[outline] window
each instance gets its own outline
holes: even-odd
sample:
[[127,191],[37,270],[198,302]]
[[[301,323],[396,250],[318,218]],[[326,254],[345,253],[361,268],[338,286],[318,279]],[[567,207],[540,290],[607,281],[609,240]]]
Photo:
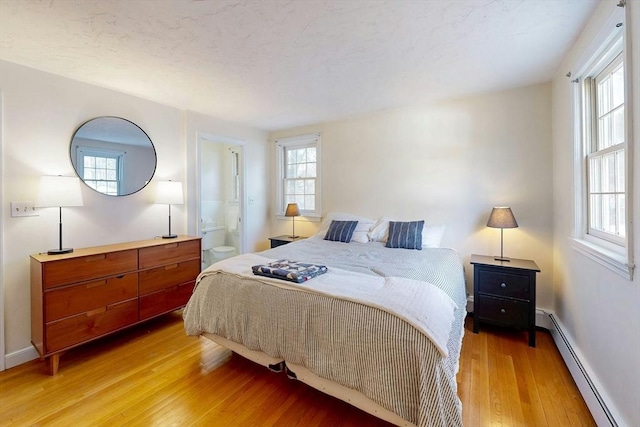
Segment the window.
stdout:
[[232,177],[231,202],[240,202],[240,169],[239,152],[234,149],[230,149],[231,157],[231,171]]
[[320,134],[315,134],[277,140],[278,164],[278,213],[282,215],[288,203],[297,203],[303,216],[314,217],[319,217],[321,213],[320,200]]
[[92,188],[104,194],[111,195],[120,195],[122,176],[122,165],[125,153],[113,151],[91,149],[83,147],[78,147],[77,158],[79,167],[78,173],[86,184]]
[[632,202],[630,189],[633,164],[629,155],[632,137],[630,105],[627,101],[627,96],[632,93],[630,76],[625,72],[626,58],[626,44],[624,8],[614,6],[608,22],[581,56],[581,62],[574,64],[576,72],[574,77],[569,73],[574,91],[575,189],[575,219],[574,248],[604,266],[627,278],[632,279],[634,267],[633,258],[633,235],[630,231]]
[[626,227],[626,179],[625,170],[626,158],[624,102],[624,64],[621,52],[606,68],[594,77],[584,78],[585,104],[585,114],[590,116],[585,122],[592,125],[585,131],[587,152],[588,234],[621,245],[625,245]]

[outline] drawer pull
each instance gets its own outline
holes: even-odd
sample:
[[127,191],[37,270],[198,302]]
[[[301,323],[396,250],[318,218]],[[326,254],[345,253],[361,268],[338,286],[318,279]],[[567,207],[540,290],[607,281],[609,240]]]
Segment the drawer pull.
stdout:
[[503,314],[507,313],[505,312],[507,311],[503,308],[504,309],[500,309],[500,313]]
[[179,267],[179,264],[173,264],[171,265],[165,266],[165,271],[168,270],[174,269]]
[[502,288],[506,288],[508,286],[504,283],[505,282],[501,283],[500,287]]

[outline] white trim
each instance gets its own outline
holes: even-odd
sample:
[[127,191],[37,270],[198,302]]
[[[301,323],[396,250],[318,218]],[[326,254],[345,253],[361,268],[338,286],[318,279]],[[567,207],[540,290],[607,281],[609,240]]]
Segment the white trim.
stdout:
[[601,56],[604,52],[613,47],[615,39],[623,32],[622,28],[616,27],[617,23],[625,21],[625,11],[621,8],[612,5],[611,13],[607,21],[602,27],[599,33],[593,39],[589,46],[585,49],[583,54],[571,67],[573,71],[570,73],[574,76],[580,77],[587,72],[588,69],[595,67],[597,58]]
[[[306,214],[303,216],[296,217],[296,222],[300,221],[305,222],[319,222],[322,220],[322,216],[312,215]],[[291,221],[290,217],[283,216],[285,215],[283,214],[276,214],[276,219],[279,220],[284,220]]]
[[284,148],[300,146],[313,143],[316,149],[316,171],[315,194],[316,203],[314,212],[306,210],[302,212],[304,217],[308,217],[312,221],[320,221],[322,210],[322,135],[319,131],[318,133],[300,135],[278,139],[273,141],[276,145],[275,155],[276,175],[276,220],[284,216],[285,207],[284,202],[283,188],[284,174]]
[[204,140],[215,143],[222,143],[241,147],[240,164],[240,177],[241,181],[240,186],[240,222],[239,229],[240,233],[239,254],[245,253],[247,246],[246,242],[247,236],[246,220],[247,216],[247,206],[248,202],[246,199],[247,195],[246,188],[246,141],[237,138],[219,135],[209,134],[197,131],[196,134],[196,158],[195,189],[196,209],[194,209],[196,217],[195,222],[196,232],[198,236],[202,237],[202,234],[200,221],[202,216],[201,209],[201,187],[200,183],[201,175],[200,171],[201,163],[202,141]]
[[28,347],[8,354],[3,358],[2,362],[4,362],[7,369],[20,365],[39,358],[39,354],[33,345]]
[[[634,268],[633,237],[633,175],[634,171],[633,158],[633,134],[632,130],[633,116],[632,106],[631,47],[629,5],[620,8],[613,4],[608,20],[571,68],[577,71],[568,74],[572,79],[572,107],[574,158],[573,184],[574,192],[574,232],[571,238],[573,249],[627,279],[632,280]],[[625,120],[626,126],[625,145],[626,167],[626,234],[623,244],[613,248],[606,240],[596,238],[588,234],[588,213],[586,197],[587,172],[585,142],[584,143],[583,79],[596,71],[600,73],[619,53],[619,48],[623,51],[625,67]]]
[[[4,259],[3,255],[4,239],[4,233],[0,233],[0,356],[0,372],[6,370],[5,355],[4,308]],[[3,157],[4,141],[3,132],[4,128],[3,123],[4,119],[3,112],[3,95],[0,90],[0,176],[3,176]],[[0,229],[4,228],[4,209],[0,209]],[[3,189],[3,185],[0,183],[0,205],[4,206]]]
[[[627,187],[626,198],[626,216],[627,220],[626,229],[626,254],[627,258],[626,263],[629,268],[629,279],[632,281],[635,264],[634,247],[635,243],[633,214],[634,198],[634,174],[638,172],[639,165],[634,165],[634,126],[633,128],[634,119],[633,90],[634,78],[625,79],[625,94],[626,154],[627,165],[625,170],[627,175],[625,183]],[[633,76],[632,45],[632,37],[631,24],[633,21],[631,14],[631,8],[638,6],[637,2],[632,6],[627,2],[625,6],[625,23],[624,40],[625,46],[624,50],[625,72],[627,76]]]
[[559,351],[566,365],[597,425],[601,427],[606,426],[616,427],[624,424],[623,420],[612,401],[605,391],[592,370],[586,360],[568,334],[562,324],[552,311],[548,315],[551,327],[550,332]]
[[[615,406],[581,353],[578,349],[553,311],[547,311],[536,308],[536,326],[541,327],[549,331],[576,385],[597,425],[601,427],[608,426],[616,427],[620,425],[624,425],[623,420]],[[467,297],[467,312],[473,312],[473,295]]]
[[628,262],[627,256],[607,249],[601,245],[592,243],[584,239],[574,238],[570,238],[573,249],[601,265],[611,270],[627,279],[632,280],[635,266],[634,264]]

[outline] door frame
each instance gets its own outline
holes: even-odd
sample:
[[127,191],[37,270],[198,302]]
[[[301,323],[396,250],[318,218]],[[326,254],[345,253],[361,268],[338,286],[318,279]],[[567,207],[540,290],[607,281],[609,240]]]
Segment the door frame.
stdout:
[[246,149],[246,141],[236,138],[227,136],[197,132],[196,163],[196,196],[195,194],[197,209],[194,210],[197,216],[194,223],[197,229],[197,235],[202,238],[202,233],[200,225],[201,213],[201,161],[202,146],[203,142],[237,146],[241,148],[240,165],[240,213],[239,230],[240,234],[239,245],[239,254],[245,253],[246,246],[246,228],[245,224],[247,203],[246,199]]

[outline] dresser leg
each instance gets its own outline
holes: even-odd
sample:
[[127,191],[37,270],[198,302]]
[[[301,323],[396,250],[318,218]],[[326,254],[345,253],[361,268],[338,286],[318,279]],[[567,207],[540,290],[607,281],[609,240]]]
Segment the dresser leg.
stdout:
[[529,330],[529,345],[530,347],[534,347],[536,346],[535,329],[531,329],[533,330]]
[[49,357],[48,364],[49,370],[49,374],[53,376],[57,374],[59,366],[59,361],[62,354],[63,353],[56,353]]

